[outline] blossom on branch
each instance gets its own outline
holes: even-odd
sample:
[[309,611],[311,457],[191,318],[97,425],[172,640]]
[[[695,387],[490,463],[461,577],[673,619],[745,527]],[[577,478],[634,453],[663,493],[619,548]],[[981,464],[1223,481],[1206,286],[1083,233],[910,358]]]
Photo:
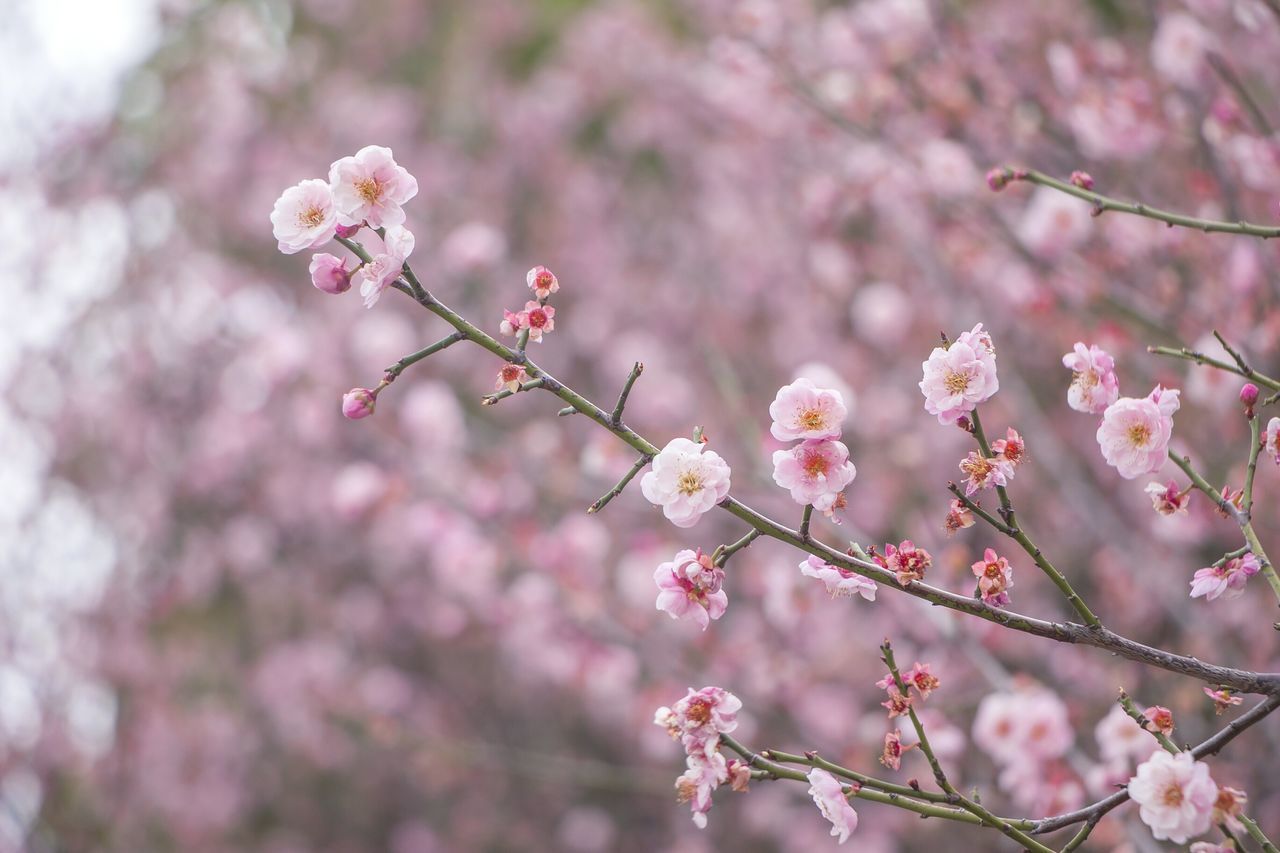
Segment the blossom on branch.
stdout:
[[1213,808],[1218,795],[1218,787],[1210,777],[1208,765],[1197,761],[1187,752],[1172,754],[1158,748],[1145,763],[1140,765],[1128,785],[1128,793],[1140,807],[1139,815],[1157,840],[1168,840],[1180,844],[1208,830],[1212,823]]
[[270,218],[279,251],[286,254],[292,254],[327,243],[333,238],[337,215],[329,185],[318,179],[307,179],[284,191],[275,203]]
[[887,543],[884,557],[871,553],[874,561],[895,574],[899,584],[905,586],[912,581],[923,579],[927,570],[932,564],[932,558],[928,551],[918,547],[910,540],[904,540],[897,546]]
[[1010,603],[1008,589],[1013,585],[1012,570],[1006,558],[998,556],[994,549],[986,548],[982,559],[972,564],[971,569],[978,581],[978,587],[983,601],[994,607],[1001,607]]
[[656,608],[669,614],[673,619],[692,618],[705,632],[710,620],[719,619],[727,609],[727,594],[721,589],[725,575],[723,569],[714,566],[710,555],[698,551],[682,550],[670,562],[662,563],[655,572],[654,579],[659,591],[656,602]]
[[375,243],[375,250],[370,252],[372,259],[369,263],[364,264],[354,273],[354,278],[359,284],[365,307],[370,308],[378,301],[383,291],[399,278],[403,272],[405,262],[415,247],[415,236],[407,229],[399,225],[385,228],[385,236],[380,238],[375,233],[372,238],[382,244],[379,249]]
[[965,489],[966,497],[970,497],[979,491],[998,486],[1007,486],[1014,473],[1013,465],[1004,459],[984,456],[976,451],[970,451],[965,459],[959,463],[959,469],[966,476]]
[[375,409],[377,394],[377,390],[362,388],[355,388],[343,395],[342,404],[342,414],[349,419],[361,419],[372,415]]
[[692,527],[702,515],[727,496],[730,488],[730,468],[717,453],[704,449],[704,445],[682,437],[671,440],[653,460],[651,470],[641,478],[641,492],[650,503],[662,506],[664,515],[676,526],[684,528]]
[[788,450],[774,451],[773,458],[775,484],[789,490],[793,500],[802,505],[817,504],[821,501],[830,507],[835,497],[856,477],[856,468],[848,458],[848,449],[842,442],[828,439],[808,439]]
[[815,555],[810,555],[799,565],[802,575],[823,581],[828,593],[834,598],[860,596],[869,601],[875,601],[877,587],[874,582],[855,573],[825,562]]
[[1009,427],[1005,438],[993,441],[991,445],[991,451],[996,458],[1005,462],[1015,468],[1026,459],[1026,448],[1025,441],[1019,433],[1013,428]]
[[801,377],[779,390],[769,408],[769,413],[772,419],[771,434],[780,441],[789,441],[799,439],[837,439],[841,436],[843,422],[848,413],[840,391],[817,388],[811,380]]
[[1251,551],[1240,556],[1226,559],[1218,565],[1207,567],[1196,571],[1190,584],[1190,598],[1204,597],[1207,602],[1220,598],[1232,599],[1242,595],[1248,579],[1260,571],[1261,565],[1258,559]]
[[936,347],[922,366],[924,376],[918,385],[925,397],[925,410],[937,416],[940,423],[947,425],[954,424],[958,419],[995,394],[999,387],[994,349],[990,338],[979,323],[972,331],[961,334],[949,347]]
[[1113,356],[1095,345],[1087,346],[1082,342],[1076,342],[1072,353],[1063,356],[1062,361],[1064,366],[1074,372],[1068,391],[1068,404],[1073,410],[1093,414],[1102,414],[1119,396],[1118,379],[1115,373]]
[[843,785],[828,772],[820,768],[814,768],[807,774],[810,784],[809,793],[822,814],[832,825],[831,835],[837,837],[838,843],[842,845],[857,828],[858,816],[844,792]]
[[401,206],[418,194],[417,180],[394,161],[392,151],[386,147],[371,145],[360,149],[355,155],[338,159],[330,166],[329,181],[339,224],[349,226],[367,223],[372,229],[402,225],[406,217]]
[[1179,408],[1179,391],[1157,385],[1147,398],[1121,398],[1107,408],[1096,434],[1105,460],[1127,480],[1158,471],[1165,461],[1172,430],[1172,416]]
[[552,294],[558,292],[559,286],[557,276],[544,266],[538,265],[529,270],[526,276],[527,284],[539,300],[545,300]]
[[1191,486],[1184,490],[1179,490],[1176,481],[1171,480],[1165,485],[1155,482],[1149,483],[1144,490],[1151,498],[1155,511],[1164,516],[1172,515],[1177,513],[1186,514],[1190,500]]

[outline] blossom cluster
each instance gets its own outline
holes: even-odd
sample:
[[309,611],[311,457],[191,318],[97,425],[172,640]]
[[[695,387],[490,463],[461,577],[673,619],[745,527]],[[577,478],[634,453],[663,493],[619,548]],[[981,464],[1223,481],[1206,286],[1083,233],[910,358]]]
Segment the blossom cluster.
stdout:
[[988,694],[979,705],[973,723],[973,740],[1000,768],[998,783],[1020,807],[1050,813],[1069,810],[1079,806],[1083,799],[1083,788],[1062,763],[1075,739],[1067,708],[1059,696],[1047,688],[1032,684],[1017,684],[1013,688]]
[[711,555],[699,551],[683,550],[677,553],[672,561],[663,563],[655,570],[654,579],[659,591],[656,603],[657,609],[666,612],[674,619],[691,618],[705,631],[710,621],[720,619],[727,607],[727,595],[722,588],[725,574],[723,569],[714,565]]
[[734,731],[739,726],[736,715],[743,705],[737,697],[719,687],[708,686],[699,690],[689,689],[687,695],[669,707],[661,707],[655,712],[654,723],[666,729],[673,739],[680,741],[686,752],[686,771],[675,781],[678,801],[690,804],[693,822],[700,828],[705,828],[712,803],[711,793],[723,783],[731,781],[734,791],[745,791],[750,777],[750,768],[738,760],[726,761],[720,750],[720,735]]
[[789,490],[793,500],[802,505],[811,506],[832,518],[835,509],[843,505],[843,491],[856,476],[856,468],[849,458],[848,448],[840,440],[847,409],[839,390],[819,388],[809,379],[801,377],[778,391],[768,410],[772,419],[771,434],[780,441],[800,441],[789,449],[775,451],[773,455],[773,480],[781,487]]

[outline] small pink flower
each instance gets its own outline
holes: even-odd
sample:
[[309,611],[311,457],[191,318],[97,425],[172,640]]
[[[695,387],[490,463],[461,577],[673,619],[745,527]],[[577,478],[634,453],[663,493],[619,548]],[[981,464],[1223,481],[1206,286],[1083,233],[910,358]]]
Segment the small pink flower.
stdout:
[[960,336],[948,347],[936,347],[922,366],[924,375],[919,386],[925,397],[925,410],[937,416],[941,424],[952,425],[963,415],[994,395],[999,387],[994,350],[991,346],[990,338],[978,324],[975,329]]
[[1180,491],[1175,481],[1171,480],[1165,485],[1154,482],[1148,484],[1144,491],[1150,496],[1154,508],[1159,514],[1167,516],[1179,513],[1186,514],[1190,500],[1191,487]]
[[776,450],[773,455],[774,472],[773,477],[776,484],[790,491],[793,500],[802,505],[813,504],[829,496],[834,500],[834,495],[842,491],[856,477],[856,468],[848,459],[848,448],[841,442],[828,439],[808,439],[787,450]]
[[559,286],[557,276],[544,266],[539,265],[529,270],[526,277],[528,286],[540,300],[545,300],[552,294],[558,292]]
[[286,190],[276,201],[270,216],[279,251],[286,254],[292,254],[322,245],[332,239],[336,222],[336,214],[333,197],[328,184],[318,179],[307,179]]
[[1057,760],[1070,749],[1074,739],[1074,731],[1065,705],[1057,695],[1044,687],[1035,686],[987,695],[979,705],[973,724],[973,740],[998,762],[1005,765],[1037,764]]
[[1080,188],[1087,190],[1092,190],[1094,186],[1094,181],[1089,173],[1075,169],[1070,176],[1070,183]]
[[747,763],[738,759],[732,759],[727,762],[727,769],[732,791],[739,793],[748,792],[751,778],[751,766]]
[[817,388],[811,380],[801,377],[779,390],[768,409],[772,419],[771,434],[780,441],[789,441],[797,439],[836,439],[840,437],[847,410],[839,391]]
[[709,753],[690,753],[687,757],[687,769],[676,781],[677,802],[690,804],[694,824],[699,828],[705,828],[707,824],[707,816],[712,804],[712,792],[729,777],[725,759],[717,750]]
[[1172,416],[1179,406],[1179,392],[1158,385],[1147,398],[1121,398],[1107,408],[1096,435],[1105,459],[1126,480],[1158,471],[1165,461],[1172,428]]
[[714,566],[710,556],[699,551],[681,550],[672,561],[661,564],[653,576],[659,590],[655,608],[666,612],[674,619],[690,617],[705,631],[710,621],[719,619],[727,609],[727,594],[721,589],[725,574],[723,569]]
[[1197,761],[1187,751],[1173,755],[1159,748],[1140,766],[1128,785],[1129,796],[1140,806],[1139,817],[1152,831],[1156,840],[1169,840],[1178,844],[1186,843],[1189,838],[1204,832],[1211,826],[1213,807],[1218,795],[1218,787],[1210,777],[1208,765]]
[[842,784],[828,772],[819,768],[814,768],[807,774],[811,786],[808,792],[824,817],[832,824],[831,835],[838,838],[838,844],[842,845],[857,828],[858,816],[850,804]]
[[852,572],[825,562],[813,554],[798,565],[803,576],[822,580],[828,593],[834,598],[851,597],[858,595],[869,601],[875,601],[877,587],[874,582]]
[[888,696],[887,700],[881,703],[882,707],[886,708],[890,719],[907,714],[912,704],[912,700],[909,694],[904,694],[900,692],[896,685],[891,685],[888,689]]
[[1213,601],[1220,597],[1232,599],[1242,595],[1248,579],[1260,571],[1261,565],[1257,557],[1250,552],[1241,556],[1224,560],[1220,565],[1203,568],[1195,573],[1191,582],[1190,598],[1204,597],[1206,601]]
[[374,413],[377,395],[378,391],[364,388],[355,388],[343,395],[342,404],[342,414],[349,419],[359,419],[367,417]]
[[897,546],[887,543],[885,557],[880,557],[872,553],[873,558],[878,564],[895,573],[898,584],[905,586],[914,580],[923,579],[926,571],[932,564],[932,557],[924,548],[919,548],[910,540],[904,540]]
[[1248,800],[1247,793],[1241,790],[1225,786],[1221,786],[1214,804],[1214,809],[1212,815],[1212,822],[1216,825],[1225,824],[1234,830],[1239,831],[1244,828],[1242,823],[1239,819]]
[[977,577],[979,590],[983,601],[994,607],[1006,606],[1011,600],[1007,590],[1013,585],[1012,570],[1006,558],[998,556],[992,548],[986,548],[983,559],[972,564],[973,574]]
[[[1243,505],[1243,489],[1238,490],[1234,490],[1228,485],[1224,485],[1221,491],[1221,495],[1224,502],[1233,506],[1238,510],[1242,509]],[[1216,504],[1215,510],[1219,516],[1225,519],[1230,517],[1228,511],[1220,504]]]
[[1162,706],[1151,706],[1144,710],[1143,715],[1152,729],[1166,736],[1171,735],[1174,729],[1173,715],[1170,709]]
[[930,664],[923,664],[916,662],[913,667],[901,673],[903,680],[907,687],[916,689],[922,700],[927,699],[931,692],[940,687],[940,679],[930,672]]
[[1269,421],[1265,430],[1264,439],[1264,450],[1273,458],[1277,465],[1280,465],[1280,417],[1273,417]]
[[676,438],[669,442],[653,460],[651,470],[641,478],[641,492],[650,503],[662,506],[664,515],[677,526],[684,528],[692,527],[703,514],[726,497],[730,489],[730,468],[717,453],[704,449],[704,445],[685,438]]
[[528,315],[523,312],[516,313],[504,309],[504,318],[500,325],[500,332],[505,336],[514,336],[522,329],[528,327]]
[[847,507],[847,498],[842,490],[841,492],[827,493],[815,499],[812,505],[836,525],[842,524],[841,519],[836,515],[837,511],[842,510]]
[[1229,707],[1242,704],[1243,698],[1239,696],[1233,695],[1231,689],[1224,687],[1216,690],[1205,686],[1202,691],[1214,702],[1216,715],[1220,715]]
[[506,363],[499,370],[495,384],[495,390],[506,390],[514,393],[519,390],[522,384],[528,380],[528,374],[523,366],[512,363]]
[[902,755],[918,744],[913,743],[903,748],[901,741],[901,732],[896,729],[886,733],[882,753],[879,760],[881,764],[895,771],[900,769]]
[[736,714],[742,707],[741,701],[731,693],[715,686],[708,686],[696,691],[689,687],[687,695],[669,708],[661,707],[655,713],[654,723],[666,728],[673,738],[681,739],[687,751],[705,751],[707,742],[718,743],[719,734],[733,732],[737,726]]
[[332,164],[329,173],[329,184],[332,189],[339,224],[349,226],[367,222],[371,228],[398,226],[404,223],[405,215],[401,206],[415,196],[419,190],[416,179],[396,163],[389,148],[371,145],[363,148],[354,155],[342,158]]
[[1026,450],[1025,441],[1015,429],[1011,427],[1007,431],[1007,437],[1003,439],[998,439],[991,444],[991,450],[995,457],[1008,463],[1015,468],[1026,459]]
[[351,272],[346,269],[346,261],[330,254],[324,253],[318,253],[312,256],[309,269],[313,286],[323,292],[336,295],[344,292],[351,287]]
[[1073,410],[1099,415],[1119,397],[1118,380],[1114,370],[1114,359],[1105,351],[1095,345],[1087,347],[1081,341],[1074,344],[1074,351],[1063,356],[1063,364],[1074,373],[1068,392],[1068,403]]
[[528,301],[521,315],[524,319],[523,324],[529,331],[529,340],[536,342],[541,342],[543,335],[554,330],[554,324],[555,308],[548,306],[544,306],[535,301]]
[[967,457],[959,463],[959,468],[966,478],[965,494],[969,497],[981,490],[998,486],[1007,486],[1014,473],[1013,466],[1005,460],[993,457],[985,457],[976,451],[970,451]]
[[958,499],[952,499],[947,517],[944,522],[944,528],[950,536],[959,530],[968,528],[975,523],[975,517],[971,510]]
[[398,226],[390,226],[385,229],[385,238],[379,238],[374,233],[372,240],[381,242],[381,248],[373,241],[372,261],[363,265],[354,273],[354,280],[358,281],[365,306],[369,308],[376,304],[384,290],[399,278],[403,271],[404,263],[415,248],[415,237],[408,229]]

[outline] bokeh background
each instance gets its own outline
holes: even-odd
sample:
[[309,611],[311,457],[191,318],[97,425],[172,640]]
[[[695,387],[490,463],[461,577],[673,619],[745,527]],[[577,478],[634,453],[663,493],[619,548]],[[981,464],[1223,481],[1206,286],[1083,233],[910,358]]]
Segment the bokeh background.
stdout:
[[[1106,794],[1094,731],[1121,683],[1142,702],[1173,707],[1180,741],[1198,742],[1221,725],[1197,685],[1102,655],[1002,633],[884,589],[876,603],[832,599],[797,572],[798,554],[761,541],[730,563],[728,614],[705,633],[654,610],[653,568],[681,547],[712,548],[744,532],[714,513],[689,532],[674,529],[632,489],[596,517],[582,512],[632,461],[621,444],[534,394],[482,409],[498,363],[459,346],[414,367],[383,395],[372,420],[344,421],[338,396],[444,333],[441,323],[394,293],[366,312],[354,294],[330,298],[308,284],[305,256],[277,255],[267,216],[279,191],[367,144],[389,145],[422,186],[408,210],[418,274],[439,297],[489,328],[525,299],[524,270],[541,262],[559,273],[557,328],[534,356],[560,377],[607,404],[635,359],[645,362],[628,420],[658,445],[701,424],[734,468],[735,495],[794,523],[797,509],[770,481],[767,405],[778,387],[800,374],[844,390],[852,412],[844,434],[859,470],[843,529],[820,523],[828,542],[917,540],[937,556],[932,580],[963,591],[989,534],[976,528],[947,539],[941,526],[965,437],[924,413],[915,382],[936,336],[986,323],[999,347],[1002,390],[984,414],[989,431],[1017,426],[1032,452],[1012,491],[1023,521],[1112,628],[1143,641],[1240,667],[1277,670],[1274,602],[1258,579],[1245,597],[1209,605],[1186,597],[1191,573],[1238,543],[1232,527],[1195,500],[1190,517],[1166,520],[1100,460],[1092,418],[1067,409],[1061,355],[1082,338],[1116,354],[1124,394],[1143,396],[1157,380],[1185,389],[1174,435],[1217,483],[1241,481],[1247,434],[1232,381],[1145,354],[1148,343],[1206,343],[1218,327],[1267,369],[1280,343],[1276,247],[1256,240],[1176,231],[1021,185],[992,194],[982,174],[997,163],[1091,172],[1102,191],[1205,215],[1273,222],[1280,193],[1280,10],[1269,0],[984,2],[715,0],[9,0],[0,36],[0,231],[5,237],[0,368],[0,849],[40,851],[805,851],[834,844],[801,785],[759,782],[745,795],[720,792],[704,832],[673,799],[683,755],[650,720],[690,685],[721,684],[745,702],[740,738],[758,748],[813,749],[873,771],[884,730],[876,646],[891,635],[903,660],[929,660],[945,685],[928,703],[955,776],[1003,814],[1043,815]],[[1021,680],[1042,682],[1068,705],[1074,748],[1023,785],[1008,785],[970,735],[980,699]],[[1269,720],[1213,763],[1216,780],[1249,790],[1253,814],[1280,834],[1280,725]],[[858,851],[989,850],[993,837],[861,803]],[[1129,806],[1096,830],[1091,850],[1160,850]],[[1050,586],[1015,557],[1015,608],[1050,618],[1067,615]],[[1273,535],[1280,471],[1260,472],[1259,523]],[[914,752],[895,779],[929,775]]]

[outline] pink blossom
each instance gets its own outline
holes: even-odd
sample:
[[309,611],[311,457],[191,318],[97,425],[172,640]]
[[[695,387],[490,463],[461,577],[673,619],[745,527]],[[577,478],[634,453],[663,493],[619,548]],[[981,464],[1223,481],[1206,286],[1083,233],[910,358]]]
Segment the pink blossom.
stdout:
[[904,540],[897,546],[887,543],[885,556],[872,555],[874,560],[883,567],[895,573],[898,584],[905,586],[914,580],[923,579],[926,571],[932,564],[931,555],[925,549],[915,546],[911,540]]
[[1009,427],[1005,438],[994,441],[991,445],[991,451],[996,458],[1005,461],[1015,468],[1026,459],[1026,450],[1025,441],[1014,428]]
[[1002,458],[986,457],[975,451],[970,451],[967,457],[959,463],[959,468],[966,477],[965,494],[969,497],[981,490],[998,486],[1006,486],[1013,476],[1014,472],[1013,466]]
[[908,714],[913,703],[910,695],[902,693],[896,685],[892,684],[888,688],[888,698],[880,704],[888,711],[889,719]]
[[1216,689],[1205,687],[1201,690],[1213,701],[1215,708],[1215,714],[1220,715],[1229,707],[1242,704],[1243,698],[1233,694],[1229,688],[1224,687]]
[[1273,417],[1269,421],[1266,427],[1264,435],[1264,446],[1265,450],[1275,461],[1277,465],[1280,465],[1280,417]]
[[695,752],[688,754],[686,771],[677,779],[675,785],[678,803],[690,803],[693,823],[700,828],[705,828],[707,824],[707,814],[712,804],[712,793],[721,783],[728,781],[729,775],[724,757],[717,750],[707,753]]
[[994,351],[990,346],[990,338],[983,333],[980,324],[971,332],[965,333],[948,347],[936,347],[922,366],[924,375],[919,386],[925,397],[925,410],[937,416],[940,423],[947,425],[954,424],[960,416],[975,409],[978,404],[990,398],[999,388]]
[[823,513],[823,515],[837,525],[841,524],[841,519],[836,515],[837,511],[847,507],[847,498],[842,490],[841,492],[827,493],[816,498],[813,503],[813,507]]
[[699,551],[681,550],[671,562],[662,563],[655,572],[654,578],[659,590],[655,608],[667,612],[674,620],[690,616],[705,631],[710,621],[719,619],[727,609],[727,594],[721,589],[725,574],[723,569],[714,566],[710,556]]
[[555,309],[550,306],[545,306],[533,301],[528,301],[522,314],[526,318],[525,323],[529,331],[529,339],[534,342],[541,342],[543,335],[554,330],[554,321]]
[[1232,599],[1242,595],[1248,578],[1259,572],[1262,566],[1256,556],[1249,552],[1241,556],[1225,559],[1221,564],[1200,569],[1195,573],[1191,582],[1190,598],[1204,597],[1206,601],[1213,601],[1220,597]]
[[676,526],[684,528],[692,527],[704,513],[726,497],[730,488],[730,468],[717,453],[704,449],[704,445],[685,438],[677,438],[670,441],[653,460],[652,469],[642,477],[641,492],[650,503],[662,506],[664,515]]
[[351,287],[351,273],[346,268],[346,261],[328,253],[318,253],[312,256],[309,269],[313,286],[323,292],[337,295],[344,292]]
[[1167,516],[1179,513],[1186,514],[1190,500],[1191,486],[1184,490],[1179,490],[1175,481],[1171,480],[1165,485],[1154,482],[1148,484],[1144,491],[1150,496],[1154,508],[1159,514]]
[[990,694],[979,704],[973,727],[973,740],[998,762],[1006,765],[1045,762],[1058,759],[1070,749],[1074,739],[1074,731],[1069,719],[1066,706],[1058,696],[1046,688],[1035,686]]
[[1082,341],[1074,344],[1074,351],[1063,356],[1063,365],[1074,372],[1068,391],[1068,404],[1074,410],[1092,414],[1102,414],[1119,396],[1118,379],[1114,370],[1114,358],[1096,345],[1086,346]]
[[748,791],[751,778],[751,765],[744,761],[737,759],[732,759],[727,762],[727,770],[731,785],[733,792],[744,793]]
[[342,404],[342,414],[349,419],[359,419],[367,417],[374,413],[377,391],[364,388],[355,388],[343,395]]
[[802,377],[780,389],[768,409],[772,419],[771,434],[780,441],[789,441],[797,439],[836,439],[840,437],[847,410],[840,392],[836,390],[817,388],[811,380]]
[[1212,824],[1225,824],[1238,831],[1243,829],[1243,825],[1239,818],[1248,800],[1247,794],[1242,790],[1220,785],[1212,815]]
[[992,606],[999,607],[1007,605],[1011,600],[1007,590],[1013,585],[1012,570],[1006,558],[998,556],[992,548],[986,548],[983,559],[972,564],[972,572],[978,579],[978,586],[983,601]]
[[1162,706],[1150,706],[1143,711],[1143,716],[1148,722],[1152,729],[1166,736],[1171,735],[1174,729],[1173,715],[1171,710]]
[[877,587],[874,582],[852,572],[825,562],[815,555],[809,555],[799,566],[801,572],[804,576],[822,580],[829,594],[834,598],[860,596],[869,601],[875,601]]
[[528,374],[524,366],[512,363],[506,363],[500,368],[494,385],[495,390],[506,390],[514,393],[519,390],[522,384],[528,380]]
[[1177,84],[1188,87],[1194,86],[1204,63],[1205,55],[1211,44],[1211,37],[1204,27],[1193,17],[1184,13],[1175,12],[1161,17],[1151,45],[1152,65],[1158,73]]
[[366,223],[372,228],[378,228],[403,225],[406,217],[401,206],[418,194],[417,180],[396,163],[389,148],[371,145],[363,148],[354,155],[339,159],[330,166],[329,179],[339,224],[348,226]]
[[1165,461],[1172,428],[1172,416],[1179,406],[1179,392],[1157,385],[1147,398],[1120,398],[1106,409],[1096,435],[1105,459],[1126,480],[1158,471]]
[[540,300],[545,300],[552,294],[558,292],[559,286],[557,276],[544,266],[538,265],[529,270],[526,276],[526,280],[529,287]]
[[944,522],[944,528],[949,535],[971,526],[975,523],[975,517],[972,511],[962,502],[958,499],[952,499],[947,516]]
[[1113,704],[1108,714],[1096,725],[1094,732],[1102,759],[1105,763],[1120,765],[1127,771],[1129,760],[1145,758],[1150,754],[1154,742],[1150,733],[1141,726],[1118,704]]
[[836,778],[826,771],[816,767],[807,774],[811,786],[808,792],[824,817],[832,824],[831,835],[838,838],[838,843],[842,845],[857,827],[858,815],[851,805],[844,791],[844,786]]
[[292,254],[327,243],[333,238],[336,219],[334,200],[328,184],[318,179],[307,179],[285,190],[275,203],[270,218],[279,251],[286,254]]
[[1089,203],[1047,187],[1037,187],[1023,211],[1016,228],[1016,233],[1021,242],[1031,251],[1043,258],[1054,258],[1078,246],[1088,237],[1092,227]]
[[1127,785],[1130,796],[1140,806],[1139,815],[1157,840],[1168,840],[1180,844],[1206,831],[1211,826],[1213,807],[1218,794],[1218,787],[1210,777],[1208,765],[1197,761],[1187,752],[1172,754],[1158,748],[1146,762],[1138,766],[1136,774]]
[[513,312],[504,309],[504,317],[499,327],[501,334],[509,337],[514,336],[522,329],[528,327],[528,316],[523,312]]
[[719,734],[733,732],[737,726],[736,714],[742,707],[741,701],[731,693],[715,686],[708,686],[696,691],[689,687],[687,695],[669,708],[661,707],[655,713],[654,724],[665,727],[673,738],[680,738],[688,751],[704,749],[707,742],[718,742]]
[[915,662],[913,667],[901,673],[903,680],[907,687],[916,689],[922,700],[928,698],[932,691],[940,688],[940,679],[930,672],[931,665]]
[[774,472],[773,477],[776,484],[790,491],[793,500],[802,505],[813,504],[824,498],[831,500],[856,477],[856,468],[848,459],[848,448],[841,442],[828,439],[808,439],[788,450],[776,450],[773,455]]
[[895,729],[886,733],[882,753],[879,760],[881,764],[895,771],[900,769],[902,755],[918,744],[913,744],[903,747],[901,741],[901,732]]
[[415,237],[408,229],[398,226],[390,226],[385,229],[385,237],[379,239],[375,233],[371,239],[381,242],[381,248],[374,242],[371,262],[363,264],[355,273],[354,277],[360,284],[360,292],[367,308],[371,308],[379,299],[383,291],[401,276],[405,262],[415,247]]

